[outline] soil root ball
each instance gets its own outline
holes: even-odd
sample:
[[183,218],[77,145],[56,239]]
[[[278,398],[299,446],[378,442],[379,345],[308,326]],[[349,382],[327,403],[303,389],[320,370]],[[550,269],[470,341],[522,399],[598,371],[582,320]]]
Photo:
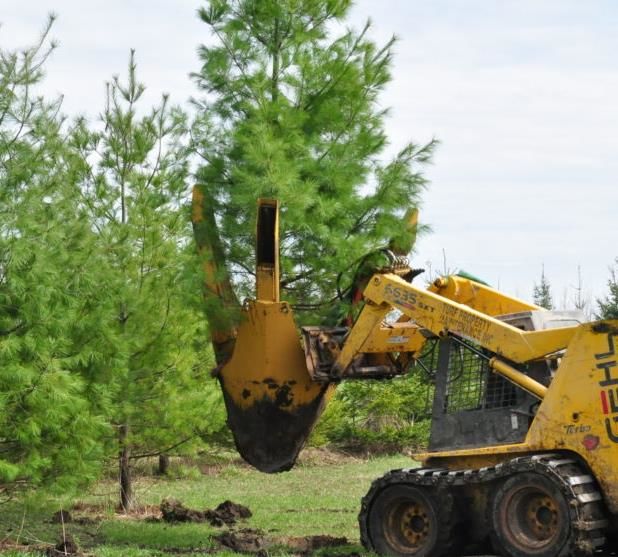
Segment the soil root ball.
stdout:
[[164,499],[161,503],[160,508],[163,520],[167,522],[207,522],[214,526],[234,525],[238,520],[248,518],[252,516],[250,509],[242,505],[236,504],[228,500],[218,505],[215,509],[202,511],[188,508],[179,501],[175,499]]

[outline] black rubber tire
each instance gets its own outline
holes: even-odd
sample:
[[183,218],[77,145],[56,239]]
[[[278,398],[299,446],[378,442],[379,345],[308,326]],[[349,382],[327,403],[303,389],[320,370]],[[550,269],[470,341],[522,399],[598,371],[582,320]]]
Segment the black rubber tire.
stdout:
[[[366,518],[365,530],[367,534],[368,548],[381,555],[387,555],[395,557],[440,557],[451,554],[454,540],[450,534],[455,523],[452,497],[447,493],[438,494],[431,488],[401,484],[395,484],[386,487],[377,493],[370,505]],[[410,536],[415,536],[414,528],[418,531],[418,535],[423,540],[416,543],[410,540]],[[415,514],[414,518],[409,518],[410,514]],[[419,524],[413,524],[412,520],[416,520]],[[419,508],[425,511],[413,510]],[[404,523],[407,515],[408,522]]]
[[618,515],[614,515],[610,523],[611,525],[605,533],[607,538],[605,548],[609,555],[618,555]]
[[568,501],[558,485],[551,478],[539,473],[530,472],[513,475],[504,481],[491,500],[490,507],[491,538],[494,549],[501,555],[512,557],[561,557],[569,555],[576,534],[572,526]]

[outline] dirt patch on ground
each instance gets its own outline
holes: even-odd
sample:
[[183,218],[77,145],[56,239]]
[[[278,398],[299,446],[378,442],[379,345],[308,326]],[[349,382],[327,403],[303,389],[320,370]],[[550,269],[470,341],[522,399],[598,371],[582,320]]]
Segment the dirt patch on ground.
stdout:
[[308,555],[320,549],[338,547],[348,545],[348,540],[344,537],[335,537],[327,535],[316,535],[312,536],[280,538],[277,543],[289,548],[295,553],[303,555]]
[[[345,546],[348,542],[347,538],[324,535],[318,535],[301,537],[279,536],[270,536],[261,530],[248,528],[240,528],[226,530],[214,537],[220,549],[226,549],[241,553],[253,554],[266,556],[271,547],[285,547],[294,555],[310,555],[314,552],[325,548]],[[250,509],[242,505],[226,500],[214,509],[201,510],[191,509],[174,499],[165,499],[160,506],[161,513],[164,521],[171,523],[190,522],[207,522],[215,526],[233,526],[240,520],[250,518],[252,514]]]
[[65,535],[55,546],[47,548],[45,554],[47,557],[72,556],[81,556],[82,554],[79,547],[70,535]]
[[[240,553],[266,556],[271,547],[286,547],[292,554],[303,556],[310,555],[317,550],[348,545],[348,540],[343,537],[336,537],[325,535],[318,535],[301,537],[279,536],[266,535],[262,530],[247,528],[238,528],[225,531],[213,537],[220,549],[225,549]],[[190,509],[177,500],[173,499],[165,499],[160,506],[161,513],[164,521],[171,523],[190,522],[207,522],[215,526],[233,526],[240,520],[252,517],[251,509],[227,500],[211,510],[203,510]]]
[[319,466],[343,464],[355,462],[359,461],[358,455],[353,454],[349,452],[330,449],[309,447],[302,450],[297,460],[297,465],[310,466]]
[[199,510],[191,509],[183,505],[180,501],[173,499],[164,499],[159,507],[164,521],[172,523],[183,522],[207,522],[214,526],[234,525],[238,520],[250,518],[252,515],[250,509],[242,505],[226,500],[214,509]]
[[269,549],[275,546],[287,548],[292,554],[305,556],[322,549],[346,546],[350,542],[344,537],[336,537],[325,535],[319,535],[299,537],[267,537],[261,530],[243,529],[235,531],[227,531],[214,538],[223,548],[230,549],[236,552],[263,555],[267,555]]
[[64,524],[72,522],[73,518],[69,511],[62,509],[60,509],[52,515],[51,522],[58,524]]
[[223,547],[241,553],[259,553],[266,550],[272,545],[260,530],[246,529],[235,531],[227,531],[213,538]]

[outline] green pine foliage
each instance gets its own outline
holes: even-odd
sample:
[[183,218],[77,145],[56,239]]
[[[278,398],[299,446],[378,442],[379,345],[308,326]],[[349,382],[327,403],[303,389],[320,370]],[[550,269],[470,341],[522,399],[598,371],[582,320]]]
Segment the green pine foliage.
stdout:
[[[225,422],[220,394],[209,374],[213,358],[205,343],[208,332],[201,313],[200,285],[188,216],[190,157],[196,153],[202,163],[196,174],[215,214],[214,227],[223,248],[224,264],[241,300],[252,292],[254,210],[256,197],[278,197],[282,203],[282,249],[284,298],[307,305],[333,299],[340,271],[349,282],[354,262],[367,252],[386,244],[399,229],[404,210],[418,203],[425,181],[420,167],[429,161],[435,144],[406,144],[392,161],[382,162],[388,142],[378,95],[389,80],[393,40],[380,48],[367,38],[369,28],[333,33],[350,9],[350,0],[211,0],[199,13],[219,42],[199,49],[203,65],[195,79],[203,94],[195,121],[190,126],[186,114],[165,97],[152,109],[143,106],[144,86],[138,82],[132,53],[127,80],[114,79],[109,85],[101,119],[94,127],[83,119],[69,124],[60,113],[60,102],[47,102],[34,94],[54,45],[47,41],[51,20],[38,45],[20,52],[0,51],[0,311],[0,495],[12,493],[15,488],[44,485],[67,489],[95,478],[104,464],[117,458],[120,468],[122,506],[132,506],[131,464],[141,456],[195,450],[206,439],[219,438]],[[362,408],[365,417],[348,414],[368,431],[410,421],[422,386],[405,379],[382,391],[375,384],[349,385],[334,404]],[[313,322],[334,310],[328,306],[307,318]]]
[[599,310],[597,316],[600,319],[618,319],[618,280],[617,276],[618,258],[616,258],[614,264],[610,269],[610,276],[607,283],[609,292],[605,298],[597,300]]
[[58,115],[59,102],[48,103],[33,93],[43,76],[42,66],[54,47],[48,39],[51,20],[37,45],[18,52],[0,51],[0,205],[2,212],[0,231],[0,495],[12,493],[15,488],[51,484],[63,489],[92,479],[101,465],[102,451],[98,440],[108,431],[103,417],[92,410],[86,397],[86,383],[78,369],[102,356],[96,341],[96,330],[85,331],[82,319],[100,287],[90,266],[93,237],[71,190],[75,162],[65,145],[63,119]]
[[309,442],[318,446],[329,444],[342,449],[363,453],[391,453],[414,449],[425,449],[429,442],[435,379],[435,368],[437,364],[437,343],[429,341],[417,363],[409,368],[407,374],[388,380],[349,380],[341,383],[313,432]]
[[433,388],[417,366],[409,375],[387,381],[372,380],[348,381],[338,387],[336,397],[330,403],[312,435],[310,442],[317,445],[330,443],[348,450],[394,452],[410,448],[426,447],[428,442]]
[[336,395],[325,411],[312,436],[311,442],[318,445],[328,443],[350,450],[365,452],[393,452],[428,447],[434,393],[435,369],[437,362],[437,344],[430,340],[417,363],[411,367],[406,375],[389,380],[366,380],[348,381],[338,386]]
[[69,124],[60,114],[60,102],[47,102],[33,94],[43,75],[44,63],[54,47],[48,40],[51,20],[40,42],[24,52],[0,52],[0,275],[0,495],[11,495],[16,488],[48,485],[65,490],[98,477],[102,467],[120,456],[123,506],[131,506],[131,463],[144,455],[193,451],[224,428],[224,414],[220,393],[209,373],[213,363],[206,341],[208,332],[201,311],[200,287],[188,213],[189,153],[187,116],[165,98],[151,111],[139,104],[145,87],[138,82],[132,53],[127,83],[115,78],[108,86],[107,102],[97,127],[81,119]]
[[117,433],[115,443],[110,446],[110,454],[120,454],[121,503],[126,509],[133,504],[130,474],[131,462],[143,456],[181,449],[186,452],[199,443],[201,437],[223,427],[223,412],[220,397],[209,374],[213,361],[204,341],[207,335],[206,326],[199,308],[200,292],[188,213],[188,184],[189,168],[186,114],[164,96],[159,105],[149,111],[140,104],[145,87],[137,80],[134,56],[131,52],[127,82],[116,79],[108,84],[106,107],[102,116],[102,131],[92,131],[81,120],[72,132],[72,145],[84,163],[80,177],[82,205],[96,234],[101,267],[99,271],[105,284],[105,309],[97,314],[111,341],[106,368],[97,372],[91,388],[101,388],[100,378],[106,374],[108,378],[104,404],[106,415]]
[[[419,169],[430,160],[434,145],[405,144],[392,161],[382,162],[388,142],[383,123],[388,112],[379,103],[379,95],[389,81],[394,38],[380,47],[368,38],[369,22],[359,31],[349,29],[337,34],[335,30],[350,12],[351,0],[210,0],[198,13],[216,40],[199,48],[202,67],[193,77],[204,96],[195,103],[199,113],[193,129],[196,150],[203,162],[197,174],[198,182],[215,214],[218,235],[223,243],[225,264],[235,286],[239,299],[253,295],[255,204],[258,197],[278,198],[281,202],[282,298],[301,304],[322,303],[336,296],[338,274],[344,271],[343,284],[351,279],[350,270],[362,255],[385,244],[401,227],[401,218],[406,208],[417,205],[426,181]],[[319,315],[308,315],[306,320],[315,322]]]
[[551,286],[544,272],[544,267],[541,274],[540,282],[534,285],[533,292],[533,302],[537,305],[551,311],[554,307],[551,291]]

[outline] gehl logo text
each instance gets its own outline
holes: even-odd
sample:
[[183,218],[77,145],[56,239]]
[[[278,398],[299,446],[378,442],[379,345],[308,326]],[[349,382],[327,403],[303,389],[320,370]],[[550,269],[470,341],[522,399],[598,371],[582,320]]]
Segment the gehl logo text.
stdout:
[[608,333],[607,338],[608,348],[607,352],[595,354],[596,364],[596,368],[601,372],[601,379],[599,382],[602,411],[605,416],[605,424],[608,437],[613,443],[618,443],[618,368],[616,360],[615,339],[618,333]]

